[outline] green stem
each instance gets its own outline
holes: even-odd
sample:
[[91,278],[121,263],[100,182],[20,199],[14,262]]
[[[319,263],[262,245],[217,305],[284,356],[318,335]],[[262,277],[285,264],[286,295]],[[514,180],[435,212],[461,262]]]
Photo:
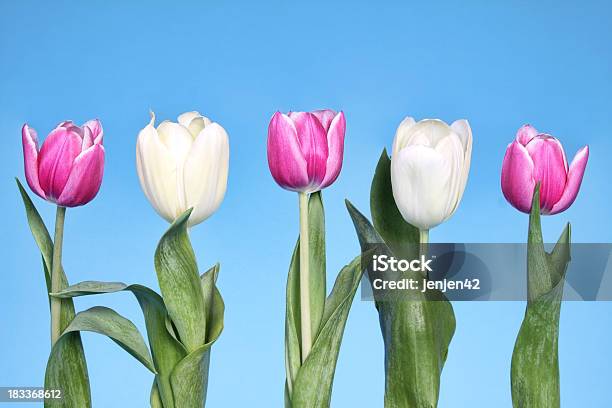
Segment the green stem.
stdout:
[[[420,241],[419,250],[419,258],[422,256],[427,256],[427,252],[429,240],[429,230],[419,230],[419,243]],[[426,277],[428,277],[426,271]]]
[[312,340],[311,329],[310,306],[309,269],[309,252],[308,193],[299,192],[299,199],[300,227],[300,292],[300,309],[301,331],[301,360],[303,364],[311,350]]
[[[61,264],[63,240],[63,233],[66,208],[58,205],[56,213],[55,233],[54,240],[52,265],[51,276],[51,292],[54,293],[58,292],[62,289],[61,270]],[[56,297],[51,297],[51,342],[52,346],[56,343],[61,333],[61,299]]]

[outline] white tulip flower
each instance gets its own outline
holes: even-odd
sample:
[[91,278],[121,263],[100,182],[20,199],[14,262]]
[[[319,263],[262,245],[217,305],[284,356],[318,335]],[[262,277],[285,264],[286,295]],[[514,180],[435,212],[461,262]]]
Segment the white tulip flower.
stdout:
[[226,193],[229,161],[229,144],[227,132],[221,126],[196,112],[188,112],[178,116],[178,122],[164,121],[155,129],[155,115],[151,111],[151,122],[138,134],[136,159],[138,174],[141,186],[147,198],[160,216],[171,222],[188,209],[193,208],[187,225],[193,226],[210,217],[218,208]]
[[466,186],[470,165],[472,145],[472,133],[467,120],[457,120],[449,126],[443,121],[436,119],[426,119],[417,123],[412,117],[406,117],[398,127],[394,141],[391,162],[391,178],[393,194],[397,206],[405,221],[425,232],[450,218],[457,208]]

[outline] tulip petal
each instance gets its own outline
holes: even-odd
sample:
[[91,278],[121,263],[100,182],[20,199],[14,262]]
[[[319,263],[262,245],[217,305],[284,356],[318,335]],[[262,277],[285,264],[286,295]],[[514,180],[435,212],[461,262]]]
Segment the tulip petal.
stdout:
[[526,148],[534,164],[533,176],[536,182],[541,182],[540,193],[540,205],[543,213],[548,213],[561,197],[565,189],[567,174],[567,167],[564,150],[562,146],[558,140],[548,135],[538,135],[527,144]]
[[159,139],[165,146],[169,153],[173,156],[178,167],[184,163],[193,143],[193,138],[187,128],[177,123],[167,121],[163,121],[157,128],[157,134]]
[[344,113],[340,111],[333,119],[329,127],[327,136],[329,153],[326,166],[326,172],[325,177],[321,185],[321,189],[322,189],[330,185],[336,180],[340,173],[343,161],[344,143],[346,124]]
[[182,114],[178,117],[178,123],[187,128],[194,139],[195,139],[204,128],[212,123],[210,119],[201,115],[198,111],[192,111],[190,112],[186,112]]
[[504,196],[510,204],[519,210],[525,213],[530,212],[533,193],[535,186],[535,181],[533,174],[534,164],[526,149],[522,144],[515,140],[507,148],[503,161],[501,176],[501,185]]
[[91,130],[91,134],[94,142],[94,144],[102,144],[103,142],[103,128],[101,122],[97,119],[93,120],[91,120],[86,122],[83,126],[88,128]]
[[549,214],[555,214],[564,211],[572,205],[576,198],[579,191],[587,163],[589,154],[589,149],[587,145],[577,152],[569,167],[567,182],[563,194],[557,203],[552,208]]
[[69,178],[60,196],[57,201],[58,206],[73,207],[83,205],[92,200],[98,193],[103,178],[105,153],[104,148],[101,144],[94,144],[86,150],[81,153],[74,161]]
[[446,208],[449,198],[450,167],[443,156],[434,149],[423,145],[412,145],[404,148],[398,153],[392,156],[391,163],[391,178],[393,194],[397,206],[405,221],[420,229],[428,230],[446,220]]
[[438,143],[449,135],[453,130],[444,122],[438,119],[425,119],[418,122],[414,125],[404,130],[406,132],[404,136],[402,136],[401,143],[397,146],[400,150],[405,147],[411,145],[421,145],[434,148]]
[[337,115],[335,111],[329,109],[326,109],[322,110],[316,110],[312,112],[322,125],[325,130],[329,131],[332,121]]
[[163,143],[161,142],[153,125],[154,117],[152,113],[152,119],[150,124],[140,131],[137,142],[137,170],[141,186],[146,196],[158,214],[169,222],[173,222],[176,217],[180,214],[180,209],[178,205],[177,188],[177,167],[174,158],[168,151]]
[[329,153],[328,148],[327,133],[317,118],[311,112],[291,112],[289,115],[295,126],[300,147],[307,164],[309,180],[309,185],[308,192],[313,192],[319,190],[326,173],[327,161]]
[[39,153],[39,180],[42,190],[46,192],[47,199],[54,201],[60,196],[70,175],[74,160],[81,153],[82,143],[82,133],[78,127],[72,126],[65,127],[63,126],[55,129],[51,132],[44,142]]
[[37,132],[26,124],[24,124],[22,130],[22,140],[24,160],[24,164],[26,180],[33,192],[44,199],[46,198],[45,194],[39,183],[38,166],[38,141]]
[[69,120],[59,123],[56,127],[56,129],[61,127],[62,128],[66,128],[75,127],[74,122],[70,120]]
[[[449,169],[449,174],[448,183],[446,186],[447,193],[446,197],[445,215],[443,221],[449,218],[454,212],[458,206],[461,196],[463,185],[464,162],[465,158],[464,148],[459,136],[453,131],[449,136],[441,140],[434,149],[445,159],[445,164]],[[442,196],[439,200],[443,200]]]
[[406,144],[405,142],[407,138],[410,134],[410,130],[416,123],[415,119],[411,117],[406,117],[400,124],[397,129],[394,139],[392,150],[392,156],[399,152]]
[[292,120],[286,115],[276,111],[270,122],[268,131],[267,150],[268,162],[271,173],[275,181],[283,188],[294,191],[303,191],[308,187],[309,183],[307,163],[301,150],[297,135],[297,130]]
[[465,190],[471,164],[472,142],[472,131],[468,121],[464,119],[455,121],[451,124],[451,128],[458,134],[464,148],[464,156],[462,176],[456,206],[451,212],[455,211]]
[[466,153],[471,146],[471,141],[472,135],[471,128],[468,121],[464,119],[460,119],[453,122],[450,127],[459,137],[459,138]]
[[92,132],[90,128],[86,126],[83,126],[82,131],[83,129],[83,137],[82,141],[81,152],[85,151],[86,150],[94,144],[93,136]]
[[538,131],[532,126],[527,124],[521,127],[517,132],[516,137],[516,141],[525,146],[534,138],[538,135]]
[[189,226],[196,225],[209,217],[217,210],[223,199],[226,191],[229,162],[229,143],[228,136],[223,127],[216,123],[205,127],[195,140],[184,167],[185,200],[188,207],[194,207],[189,219]]

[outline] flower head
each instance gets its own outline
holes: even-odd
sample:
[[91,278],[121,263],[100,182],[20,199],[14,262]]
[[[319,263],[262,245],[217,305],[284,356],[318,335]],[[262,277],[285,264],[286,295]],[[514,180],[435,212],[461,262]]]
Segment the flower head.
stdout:
[[508,202],[522,212],[530,213],[534,188],[537,182],[541,182],[540,191],[540,205],[542,214],[556,214],[569,208],[576,198],[582,181],[589,155],[589,147],[585,146],[579,150],[569,166],[562,146],[559,140],[548,134],[540,133],[530,125],[525,125],[518,130],[515,140],[507,148],[503,162],[501,177],[501,185],[503,193]]
[[310,193],[318,191],[330,185],[337,179],[342,166],[346,123],[343,112],[337,113],[331,110],[320,110],[311,112],[291,112],[287,114],[276,112],[269,123],[267,149],[269,167],[274,180],[283,188],[293,191]]
[[44,199],[64,207],[73,207],[86,204],[96,196],[100,188],[103,176],[105,151],[103,145],[103,131],[101,123],[97,120],[90,120],[80,127],[69,121],[61,122],[47,137],[39,150],[37,132],[25,123],[22,129],[22,138],[24,157],[24,164],[27,183],[34,192]]
[[393,194],[397,206],[405,221],[423,230],[427,230],[447,220],[456,210],[462,197],[467,181],[470,165],[472,145],[472,132],[467,120],[457,120],[449,126],[443,121],[436,119],[425,119],[417,123],[412,117],[407,117],[398,127],[394,141],[391,162],[391,178]]
[[229,161],[229,145],[228,136],[223,127],[196,112],[188,112],[178,116],[178,122],[164,121],[155,128],[155,116],[151,112],[151,122],[140,131],[137,142],[137,170],[141,186],[146,196],[158,214],[169,222],[173,222],[176,218],[188,209],[193,208],[187,225],[193,226],[205,220],[217,210],[223,199],[226,191]]

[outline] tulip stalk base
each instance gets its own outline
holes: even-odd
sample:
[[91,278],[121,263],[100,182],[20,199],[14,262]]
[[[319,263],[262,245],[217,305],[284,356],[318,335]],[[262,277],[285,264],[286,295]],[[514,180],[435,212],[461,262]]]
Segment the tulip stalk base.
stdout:
[[[54,241],[51,277],[51,292],[54,293],[58,292],[62,289],[61,274],[61,265],[63,241],[63,236],[66,208],[58,205],[56,213],[56,217]],[[52,346],[55,344],[61,334],[61,299],[55,297],[51,297],[51,342]]]
[[300,309],[301,331],[301,359],[303,364],[310,352],[312,343],[311,324],[310,310],[309,259],[309,245],[308,202],[308,193],[299,192],[299,199],[300,227],[300,276],[299,280],[300,286]]

